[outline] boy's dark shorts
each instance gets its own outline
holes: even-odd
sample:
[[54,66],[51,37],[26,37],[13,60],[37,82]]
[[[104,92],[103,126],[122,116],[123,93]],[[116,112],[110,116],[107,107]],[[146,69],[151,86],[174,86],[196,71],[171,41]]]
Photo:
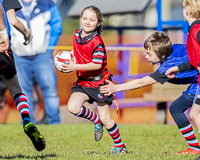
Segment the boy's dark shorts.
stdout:
[[106,102],[110,104],[111,105],[114,98],[114,96],[112,95],[108,96],[104,96],[104,95],[102,92],[101,94],[99,88],[101,87],[96,88],[82,87],[78,85],[75,84],[72,88],[71,91],[73,93],[75,92],[79,92],[84,93],[88,95],[90,99],[89,98],[88,103],[92,104],[94,101],[97,102]]
[[14,62],[13,53],[10,47],[9,46],[8,53],[7,55],[5,52],[0,52],[0,75],[3,75],[5,79],[9,79],[13,78],[16,73],[15,63]]

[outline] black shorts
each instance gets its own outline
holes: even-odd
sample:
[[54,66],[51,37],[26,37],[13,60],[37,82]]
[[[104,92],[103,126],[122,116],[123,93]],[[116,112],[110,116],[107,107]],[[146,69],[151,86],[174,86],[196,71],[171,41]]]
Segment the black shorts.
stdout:
[[72,93],[77,92],[79,92],[84,93],[88,95],[90,99],[89,98],[88,103],[92,104],[94,101],[97,102],[106,102],[110,104],[111,105],[114,98],[114,96],[113,95],[109,96],[104,96],[104,94],[100,93],[100,92],[99,88],[101,87],[96,88],[82,87],[78,85],[75,84],[72,88],[71,91]]
[[0,53],[0,75],[3,75],[5,79],[9,79],[13,78],[16,73],[15,63],[14,62],[13,53],[10,47],[9,46],[8,53],[7,55],[5,52]]

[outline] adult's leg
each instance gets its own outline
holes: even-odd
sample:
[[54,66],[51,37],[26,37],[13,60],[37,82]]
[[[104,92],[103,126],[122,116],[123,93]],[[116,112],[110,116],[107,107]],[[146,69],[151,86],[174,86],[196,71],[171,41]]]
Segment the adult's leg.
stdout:
[[[34,72],[36,79],[41,90],[43,94],[45,106],[45,110],[48,116],[48,123],[51,124],[59,124],[60,122],[60,117],[59,113],[60,101],[58,96],[57,87],[57,79],[55,69],[54,67],[52,54],[49,52],[47,53],[41,54],[36,57],[33,62]],[[45,58],[45,63],[44,61]]]

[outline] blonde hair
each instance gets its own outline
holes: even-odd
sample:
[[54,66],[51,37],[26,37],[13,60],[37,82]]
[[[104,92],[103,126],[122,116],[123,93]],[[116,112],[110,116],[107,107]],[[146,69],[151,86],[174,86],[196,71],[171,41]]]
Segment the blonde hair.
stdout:
[[200,17],[200,0],[184,0],[183,2],[183,6],[188,8],[188,11],[191,18],[199,19]]
[[145,40],[144,45],[145,50],[153,50],[159,58],[162,58],[164,56],[167,58],[172,52],[172,45],[171,41],[169,37],[166,33],[159,31],[157,31],[152,34]]

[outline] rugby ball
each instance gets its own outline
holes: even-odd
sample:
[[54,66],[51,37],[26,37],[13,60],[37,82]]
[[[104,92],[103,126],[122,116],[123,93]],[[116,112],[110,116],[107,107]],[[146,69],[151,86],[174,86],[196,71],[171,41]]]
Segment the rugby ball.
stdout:
[[70,60],[71,60],[76,63],[76,60],[74,56],[71,52],[67,51],[60,51],[62,52],[58,52],[54,58],[54,64],[56,68],[60,71],[63,70],[61,68],[63,63],[69,65],[70,63],[69,59]]

